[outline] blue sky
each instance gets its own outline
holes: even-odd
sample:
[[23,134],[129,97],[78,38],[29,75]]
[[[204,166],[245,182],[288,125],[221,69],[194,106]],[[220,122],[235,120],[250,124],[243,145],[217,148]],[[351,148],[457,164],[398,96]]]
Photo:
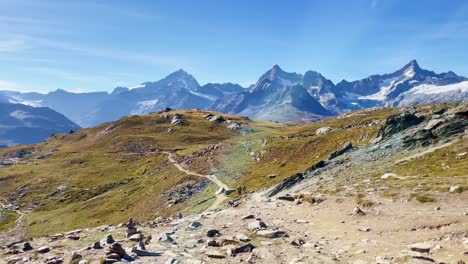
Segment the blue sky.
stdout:
[[116,86],[134,86],[142,82],[157,80],[180,68],[194,75],[201,84],[209,82],[237,82],[243,85],[251,84],[263,73],[277,63],[287,71],[303,72],[310,69],[318,71],[335,82],[363,78],[374,73],[393,72],[415,57],[422,67],[439,72],[451,70],[468,77],[468,0],[437,0],[372,0],[338,1],[210,0],[124,1],[0,0],[0,89],[46,92],[60,88],[72,91],[112,90]]

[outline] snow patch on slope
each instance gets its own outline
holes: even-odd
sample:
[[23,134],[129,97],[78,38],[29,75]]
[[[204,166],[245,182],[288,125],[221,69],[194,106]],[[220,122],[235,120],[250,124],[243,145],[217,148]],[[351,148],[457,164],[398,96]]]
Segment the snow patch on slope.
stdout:
[[193,94],[193,95],[201,97],[207,99],[211,101],[214,101],[218,98],[214,97],[204,94],[200,93],[189,90],[189,93]]
[[21,110],[17,110],[15,111],[10,113],[9,115],[15,119],[24,120],[28,118],[37,118],[37,116],[32,115],[29,113]]
[[358,99],[371,100],[375,100],[382,101],[386,99],[386,97],[391,91],[394,86],[395,82],[401,77],[393,77],[395,78],[390,78],[383,81],[382,81],[379,92],[370,95],[364,96],[359,96]]
[[137,103],[137,109],[132,110],[131,113],[131,114],[136,115],[146,114],[154,109],[158,102],[158,100],[150,100],[146,101],[141,101]]
[[409,91],[415,94],[434,94],[460,90],[458,91],[463,92],[468,92],[468,80],[463,82],[448,85],[436,86],[438,85],[428,84],[424,84],[417,86],[416,86],[412,89]]

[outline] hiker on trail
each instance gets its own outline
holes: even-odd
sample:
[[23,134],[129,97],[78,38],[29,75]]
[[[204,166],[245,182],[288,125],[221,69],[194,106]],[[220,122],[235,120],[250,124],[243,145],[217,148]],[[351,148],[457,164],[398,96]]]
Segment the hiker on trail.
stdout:
[[242,191],[245,195],[246,191],[246,187],[244,185],[242,188]]
[[238,190],[238,194],[239,196],[242,195],[242,187],[238,187],[237,192]]

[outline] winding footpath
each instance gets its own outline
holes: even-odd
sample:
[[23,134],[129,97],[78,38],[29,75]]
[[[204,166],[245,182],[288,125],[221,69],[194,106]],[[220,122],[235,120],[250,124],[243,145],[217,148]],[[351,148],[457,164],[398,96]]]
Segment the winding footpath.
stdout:
[[10,209],[19,215],[19,216],[15,221],[15,225],[12,229],[8,230],[9,235],[10,234],[19,229],[22,228],[23,224],[22,220],[26,214],[26,213],[23,212],[17,209],[14,209],[14,206],[11,204],[4,198],[0,196],[0,205],[4,210],[6,209]]
[[[214,175],[205,175],[194,172],[186,169],[176,161],[175,157],[176,157],[174,153],[169,152],[165,151],[160,152],[163,153],[167,155],[168,157],[168,161],[172,164],[180,171],[186,173],[186,174],[205,178],[209,180],[213,183],[217,185],[220,189],[222,188],[225,190],[230,190],[230,189],[226,184],[221,181]],[[215,196],[216,198],[214,202],[207,210],[211,210],[216,208],[217,207],[224,201],[228,198],[227,197],[224,192],[219,193],[217,192],[216,191]]]

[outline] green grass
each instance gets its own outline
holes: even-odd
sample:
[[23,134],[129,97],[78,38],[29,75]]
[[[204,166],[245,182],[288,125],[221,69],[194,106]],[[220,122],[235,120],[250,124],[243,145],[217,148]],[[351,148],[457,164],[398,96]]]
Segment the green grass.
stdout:
[[428,195],[424,194],[412,194],[411,196],[417,201],[421,203],[428,203],[435,202],[435,199],[432,197]]
[[19,215],[15,212],[10,210],[2,210],[4,211],[0,211],[0,231],[5,231],[10,229],[15,226],[15,222],[18,216]]

